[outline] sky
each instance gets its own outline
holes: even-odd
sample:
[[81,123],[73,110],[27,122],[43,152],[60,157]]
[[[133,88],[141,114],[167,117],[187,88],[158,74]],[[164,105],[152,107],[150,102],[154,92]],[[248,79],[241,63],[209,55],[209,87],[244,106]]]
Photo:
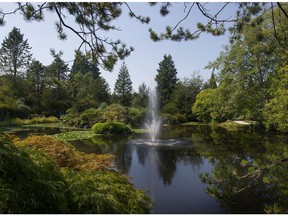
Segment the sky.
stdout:
[[[140,14],[144,16],[148,16],[152,19],[149,24],[142,24],[135,19],[131,19],[128,15],[128,10],[123,4],[123,12],[119,19],[113,24],[122,30],[104,33],[103,36],[111,38],[115,40],[119,39],[126,43],[128,47],[132,46],[136,49],[124,60],[128,69],[134,90],[138,91],[139,85],[143,82],[149,86],[153,85],[159,64],[163,59],[165,54],[171,55],[178,73],[177,76],[180,80],[185,77],[190,79],[194,72],[199,72],[205,81],[211,76],[211,70],[204,69],[209,61],[214,61],[219,55],[224,45],[227,45],[229,40],[229,34],[227,33],[223,36],[216,37],[209,34],[201,34],[200,38],[192,41],[184,42],[163,41],[159,42],[154,42],[150,39],[148,30],[150,27],[157,32],[163,32],[167,25],[176,25],[184,16],[184,3],[173,3],[173,7],[170,14],[166,17],[161,17],[159,13],[159,6],[151,7],[145,2],[129,2],[129,5],[136,14]],[[0,28],[0,44],[14,27],[19,28],[32,49],[33,58],[41,62],[45,65],[51,64],[53,60],[49,50],[52,48],[57,52],[61,50],[64,52],[62,59],[68,62],[74,59],[74,50],[78,49],[80,42],[79,38],[68,30],[65,31],[68,36],[67,40],[63,41],[58,38],[55,26],[56,16],[51,13],[46,13],[44,22],[26,22],[20,14],[5,16],[6,25]],[[109,85],[112,92],[119,72],[122,61],[118,61],[112,73],[100,68],[101,75],[105,78]],[[192,15],[187,18],[181,25],[185,28],[195,29],[197,22],[206,20],[195,7],[191,12]],[[4,11],[10,11],[17,6],[15,2],[0,2],[0,8]],[[233,15],[233,6],[229,6],[221,13],[223,17],[227,18]],[[221,8],[222,4],[213,2],[208,5],[212,11]],[[66,21],[73,24],[73,19],[69,20]]]

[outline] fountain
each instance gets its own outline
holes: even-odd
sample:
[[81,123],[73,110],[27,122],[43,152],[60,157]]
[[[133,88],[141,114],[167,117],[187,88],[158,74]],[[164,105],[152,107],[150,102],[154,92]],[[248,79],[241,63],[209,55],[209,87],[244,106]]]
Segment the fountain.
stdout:
[[153,88],[153,90],[150,89],[149,95],[148,114],[146,119],[145,126],[149,133],[150,137],[150,139],[131,139],[129,142],[136,145],[146,145],[155,147],[180,145],[181,144],[185,144],[186,142],[182,140],[176,139],[156,139],[159,134],[161,127],[162,119],[157,114],[158,109],[156,88]]
[[148,131],[152,142],[155,142],[156,138],[160,128],[162,120],[160,119],[162,118],[157,116],[158,105],[157,96],[157,92],[155,87],[151,90],[150,91],[149,97],[148,112],[148,117],[146,121],[145,125]]

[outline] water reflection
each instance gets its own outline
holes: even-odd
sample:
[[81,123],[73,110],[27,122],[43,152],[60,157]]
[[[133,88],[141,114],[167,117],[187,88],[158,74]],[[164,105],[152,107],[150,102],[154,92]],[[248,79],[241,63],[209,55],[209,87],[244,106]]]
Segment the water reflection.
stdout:
[[[149,190],[151,196],[155,203],[152,213],[266,213],[288,213],[288,203],[287,199],[288,193],[287,162],[268,169],[267,167],[276,161],[288,156],[288,136],[277,134],[261,133],[250,131],[228,131],[222,128],[214,128],[207,126],[184,126],[182,127],[167,127],[162,132],[159,145],[149,145],[142,136],[96,137],[92,140],[74,144],[78,149],[86,152],[107,153],[112,153],[116,155],[116,164],[119,170],[129,175],[136,187]],[[256,178],[241,178],[251,172],[251,166],[244,166],[244,163],[259,167],[266,171]]]

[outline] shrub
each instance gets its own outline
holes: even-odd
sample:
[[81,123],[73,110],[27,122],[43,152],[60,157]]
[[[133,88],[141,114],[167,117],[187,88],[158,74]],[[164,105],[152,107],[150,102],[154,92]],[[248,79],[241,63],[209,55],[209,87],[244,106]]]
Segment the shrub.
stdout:
[[86,214],[90,213],[97,214],[99,213],[104,214],[145,214],[149,213],[151,206],[151,200],[145,195],[144,191],[135,189],[132,184],[128,182],[128,178],[115,172],[94,172],[96,171],[88,172],[86,171],[76,172],[70,169],[64,169],[63,173],[68,181],[69,187],[69,191],[72,195],[74,204],[76,204],[73,213],[82,213]]
[[99,122],[101,119],[101,114],[100,110],[93,108],[91,108],[86,110],[80,115],[79,119],[80,117],[80,125],[85,127],[85,126],[90,128],[91,126],[97,122]]
[[40,151],[28,148],[16,148],[11,142],[1,135],[0,136],[0,197],[0,214],[15,213],[28,214],[37,213],[63,213],[68,212],[67,205],[67,201],[65,193],[67,186],[65,180],[54,162]]
[[125,120],[125,114],[126,112],[124,107],[118,104],[111,104],[111,105],[106,107],[103,113],[102,118],[103,121],[113,121],[124,122]]
[[146,115],[146,109],[141,109],[130,107],[132,108],[128,108],[128,114],[129,118],[128,123],[132,125],[133,126],[140,126],[144,123]]
[[57,154],[59,149],[48,151],[49,148],[53,150],[57,146],[66,149],[64,144],[50,137],[44,136],[35,136],[25,139],[23,142],[19,143],[17,148],[4,136],[0,134],[0,213],[30,213],[28,214],[37,213],[96,213],[115,213],[120,214],[125,213],[142,214],[149,213],[151,206],[151,201],[144,191],[135,189],[126,176],[120,174],[116,172],[98,171],[102,169],[96,169],[97,165],[103,166],[103,157],[109,158],[111,164],[111,157],[107,155],[86,154],[78,152],[74,149],[71,149],[75,154],[67,154],[74,157],[75,165],[70,168],[67,167],[60,170],[52,159],[56,159],[58,166],[60,165]]
[[18,145],[23,145],[28,146],[34,148],[43,150],[44,153],[50,157],[56,162],[59,167],[65,167],[74,168],[77,170],[84,170],[88,169],[93,170],[108,170],[112,167],[112,163],[114,158],[112,155],[108,155],[86,154],[78,151],[71,147],[71,145],[68,146],[62,142],[52,137],[46,136],[29,136],[25,140],[18,142]]
[[132,130],[126,125],[124,123],[112,121],[113,122],[97,123],[92,126],[92,129],[95,133],[100,134],[124,134],[131,133]]
[[167,114],[163,115],[163,116],[165,123],[172,125],[175,125],[183,123],[187,121],[186,117],[184,115],[177,113],[173,115],[171,114]]
[[71,126],[76,126],[80,125],[80,118],[78,113],[74,113],[72,109],[68,109],[66,112],[66,114],[62,115],[60,118],[64,124]]

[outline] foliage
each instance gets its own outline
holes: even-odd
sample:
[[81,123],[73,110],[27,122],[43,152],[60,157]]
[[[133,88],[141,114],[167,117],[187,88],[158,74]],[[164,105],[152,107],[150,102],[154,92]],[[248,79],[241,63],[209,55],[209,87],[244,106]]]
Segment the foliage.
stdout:
[[74,64],[73,64],[70,75],[69,90],[72,100],[72,107],[78,111],[81,112],[89,108],[98,107],[100,103],[109,101],[110,93],[109,85],[104,78],[100,76],[99,68],[86,56],[80,52],[76,52]]
[[42,63],[36,60],[33,60],[31,64],[29,66],[26,73],[27,85],[28,90],[27,91],[26,102],[31,108],[33,112],[40,113],[41,109],[42,109],[41,105],[42,104],[38,102],[41,100],[42,93],[44,86],[44,74],[45,68]]
[[91,108],[86,110],[79,116],[80,118],[80,125],[83,125],[89,128],[91,128],[91,126],[97,122],[99,122],[101,120],[101,116],[102,114],[100,110],[99,109]]
[[162,112],[168,114],[174,115],[176,113],[180,113],[185,116],[186,119],[190,121],[195,120],[196,120],[195,117],[192,112],[191,107],[195,103],[196,99],[196,97],[199,93],[201,90],[203,83],[201,76],[196,72],[195,71],[191,77],[192,78],[185,78],[177,82],[175,89],[173,92],[171,100],[163,107]]
[[59,122],[59,120],[58,118],[53,116],[48,116],[50,117],[34,117],[30,119],[27,119],[13,118],[3,121],[0,122],[0,126],[13,126],[37,124],[50,123],[55,123]]
[[151,206],[151,200],[147,197],[143,191],[137,190],[129,183],[127,177],[118,174],[114,172],[107,173],[99,172],[89,172],[85,171],[77,172],[67,169],[62,170],[64,176],[68,179],[69,191],[72,195],[75,206],[74,213],[84,213],[86,214],[91,213],[95,214],[99,213],[104,214],[141,214],[149,213]]
[[186,122],[187,120],[183,114],[177,113],[175,114],[166,114],[162,115],[162,117],[164,120],[163,124],[164,123],[166,123],[170,125],[176,125]]
[[125,63],[124,62],[121,66],[118,76],[118,77],[115,84],[114,93],[117,97],[118,100],[120,104],[124,106],[128,106],[131,105],[132,97],[132,81],[131,81],[128,69]]
[[145,120],[146,114],[147,113],[146,109],[142,108],[143,109],[130,107],[128,108],[127,109],[128,119],[128,123],[132,125],[131,126],[135,127],[139,126],[143,126],[142,125]]
[[23,35],[18,28],[14,27],[7,37],[3,40],[1,49],[0,50],[0,69],[4,72],[11,76],[11,80],[13,81],[16,77],[21,75],[20,72],[21,72],[28,66],[30,61],[31,61],[32,55],[30,52],[31,47],[29,47],[28,40],[24,40]]
[[[109,170],[112,165],[113,157],[110,155],[105,155],[87,154],[80,152],[76,151],[71,145],[64,144],[64,143],[52,137],[44,136],[30,136],[24,140],[17,143],[18,145],[23,146],[28,146],[32,148],[40,149],[44,152],[56,162],[59,167],[63,167],[74,168],[77,170]],[[64,139],[62,135],[62,139],[67,140],[64,134]]]
[[[135,189],[132,184],[128,182],[128,178],[115,172],[100,171],[98,170],[107,170],[108,162],[111,163],[111,156],[107,155],[84,154],[70,148],[74,153],[75,168],[62,168],[60,173],[59,167],[66,163],[60,164],[56,154],[63,153],[62,148],[68,154],[67,146],[55,139],[43,136],[39,136],[29,137],[22,142],[17,143],[17,148],[4,136],[0,134],[0,199],[0,213],[69,213],[149,213],[151,206],[151,201],[143,191]],[[52,149],[56,148],[54,152],[48,148]],[[53,160],[58,161],[56,165]],[[106,169],[102,168],[106,166]]]
[[279,71],[281,79],[280,81],[276,82],[278,84],[276,89],[277,90],[273,91],[274,97],[273,99],[272,99],[265,105],[263,113],[264,115],[264,121],[268,129],[281,131],[282,132],[288,132],[288,122],[287,118],[288,114],[288,108],[287,110],[288,104],[288,67],[286,66],[280,70]]
[[213,89],[206,89],[202,91],[197,95],[195,104],[193,105],[192,110],[193,114],[196,116],[199,121],[208,122],[209,122],[214,118],[210,115],[214,112],[213,108],[215,107],[215,103],[216,93],[217,90]]
[[30,214],[35,213],[64,213],[68,211],[67,206],[68,197],[65,193],[67,185],[64,178],[60,173],[58,168],[52,160],[46,156],[40,151],[31,149],[23,148],[18,149],[1,134],[0,147],[0,212],[1,214],[14,213]]
[[51,54],[54,58],[52,63],[45,68],[45,78],[44,83],[45,87],[43,90],[41,101],[42,105],[48,113],[50,115],[54,115],[59,116],[64,113],[65,110],[69,107],[70,103],[68,91],[67,89],[68,85],[67,81],[68,77],[67,72],[68,74],[68,65],[61,58],[62,53],[60,52],[56,54],[54,50],[51,50]]
[[175,67],[174,62],[171,55],[164,55],[164,59],[159,63],[159,69],[157,69],[157,74],[155,80],[157,84],[157,90],[159,97],[160,104],[160,108],[161,108],[167,103],[168,103],[171,98],[177,82],[178,80],[177,75],[177,71]]
[[148,104],[149,96],[149,89],[146,85],[145,83],[141,83],[138,88],[138,92],[133,94],[132,106],[135,107],[142,107],[146,108]]
[[102,119],[105,121],[116,121],[123,122],[127,119],[125,119],[126,111],[124,107],[118,104],[112,104],[108,106],[104,109],[102,116]]
[[89,139],[95,136],[95,133],[92,131],[72,131],[70,132],[66,132],[53,135],[51,136],[53,137],[64,142],[65,141],[71,141],[76,140]]
[[100,134],[126,134],[131,132],[131,128],[124,124],[124,123],[113,121],[107,121],[109,122],[101,123],[97,123],[92,126],[92,129],[95,133]]

